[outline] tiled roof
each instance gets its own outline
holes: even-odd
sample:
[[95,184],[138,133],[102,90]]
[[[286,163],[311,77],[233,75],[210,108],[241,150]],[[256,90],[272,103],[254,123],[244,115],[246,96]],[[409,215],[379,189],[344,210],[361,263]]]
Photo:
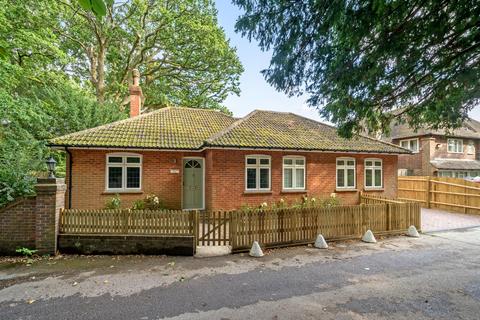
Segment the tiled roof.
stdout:
[[471,119],[466,120],[460,128],[448,132],[445,130],[436,130],[425,128],[420,128],[416,131],[412,129],[405,123],[401,123],[399,124],[392,122],[390,126],[390,135],[383,140],[391,141],[393,139],[397,139],[415,137],[429,135],[435,135],[455,137],[469,138],[480,139],[480,122],[470,118]]
[[244,118],[238,120],[230,126],[207,140],[206,145],[212,147],[232,147],[276,149],[333,151],[377,152],[382,153],[410,153],[410,152],[398,146],[377,140],[364,136],[357,136],[351,139],[345,139],[340,137],[337,133],[336,128],[295,114],[290,113],[255,110]]
[[198,109],[170,107],[162,109],[133,118],[63,136],[50,141],[51,146],[94,147],[104,147],[199,150],[204,147],[277,149],[332,151],[364,152],[379,153],[411,153],[395,145],[363,136],[357,136],[350,140],[339,137],[335,128],[291,113],[286,113],[256,110],[243,118],[237,119],[216,111]]
[[50,145],[62,145],[82,147],[117,147],[163,149],[178,149],[193,150],[201,148],[205,140],[212,135],[225,128],[235,121],[233,117],[217,111],[201,109],[181,108],[168,107],[128,119],[70,134],[50,140]]
[[431,163],[435,168],[440,169],[463,170],[480,170],[480,161],[476,160],[463,160],[457,159],[459,160],[451,159],[435,159],[437,160],[432,160]]

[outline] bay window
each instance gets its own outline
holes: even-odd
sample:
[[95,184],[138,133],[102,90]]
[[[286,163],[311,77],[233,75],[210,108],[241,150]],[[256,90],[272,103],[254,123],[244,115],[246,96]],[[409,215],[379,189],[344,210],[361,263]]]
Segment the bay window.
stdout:
[[365,162],[365,188],[382,188],[383,186],[383,171],[382,160],[380,159],[366,159]]
[[140,155],[130,154],[107,154],[106,177],[106,190],[118,192],[137,191],[141,190],[141,178],[142,158]]
[[269,156],[258,155],[246,156],[246,164],[245,183],[247,191],[256,191],[254,190],[263,191],[270,190],[271,178],[271,160]]
[[287,156],[283,158],[283,190],[305,190],[305,158],[298,156]]
[[355,165],[356,163],[354,158],[337,158],[336,163],[336,187],[339,189],[354,189],[356,185],[356,170]]

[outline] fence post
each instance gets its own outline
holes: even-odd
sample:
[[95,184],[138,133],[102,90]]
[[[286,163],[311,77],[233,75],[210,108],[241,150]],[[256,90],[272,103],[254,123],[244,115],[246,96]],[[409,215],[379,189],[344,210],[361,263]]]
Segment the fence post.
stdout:
[[387,203],[386,209],[387,225],[387,231],[391,231],[392,230],[391,223],[391,204],[389,203]]
[[195,238],[195,244],[196,246],[199,245],[199,212],[198,210],[194,210],[193,213],[193,222],[192,220],[193,226],[193,234]]
[[360,204],[360,211],[358,223],[358,235],[362,236],[363,232],[363,217],[365,208],[366,208],[364,203]]
[[431,208],[431,187],[430,176],[426,176],[426,204],[427,208]]

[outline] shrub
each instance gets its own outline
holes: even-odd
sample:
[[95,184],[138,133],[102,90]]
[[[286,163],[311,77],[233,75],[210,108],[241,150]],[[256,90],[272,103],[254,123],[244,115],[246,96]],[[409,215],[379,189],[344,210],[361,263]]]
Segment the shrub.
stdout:
[[154,194],[150,194],[149,196],[148,194],[144,200],[144,205],[145,209],[150,210],[155,210],[166,209],[166,207],[163,201],[158,198],[159,197]]
[[22,255],[26,257],[30,257],[38,251],[36,250],[30,249],[25,247],[21,247],[21,248],[16,249],[16,252],[21,254]]
[[105,209],[119,209],[121,206],[121,200],[119,194],[116,194],[115,196],[107,200],[105,204]]
[[145,203],[143,199],[141,199],[134,201],[134,202],[132,206],[132,210],[144,210],[145,208]]

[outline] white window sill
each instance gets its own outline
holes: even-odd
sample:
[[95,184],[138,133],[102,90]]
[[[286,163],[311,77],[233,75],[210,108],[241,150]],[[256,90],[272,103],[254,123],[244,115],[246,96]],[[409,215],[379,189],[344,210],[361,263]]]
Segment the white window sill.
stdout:
[[371,191],[382,191],[386,190],[382,187],[371,187],[367,188],[364,188],[365,193],[366,192]]
[[101,194],[143,194],[143,191],[141,190],[106,190]]
[[245,189],[244,194],[270,194],[273,192],[270,190],[246,190]]
[[358,192],[358,189],[354,188],[337,188],[336,187],[335,192]]
[[308,193],[308,190],[304,189],[284,189],[280,192],[283,193]]

